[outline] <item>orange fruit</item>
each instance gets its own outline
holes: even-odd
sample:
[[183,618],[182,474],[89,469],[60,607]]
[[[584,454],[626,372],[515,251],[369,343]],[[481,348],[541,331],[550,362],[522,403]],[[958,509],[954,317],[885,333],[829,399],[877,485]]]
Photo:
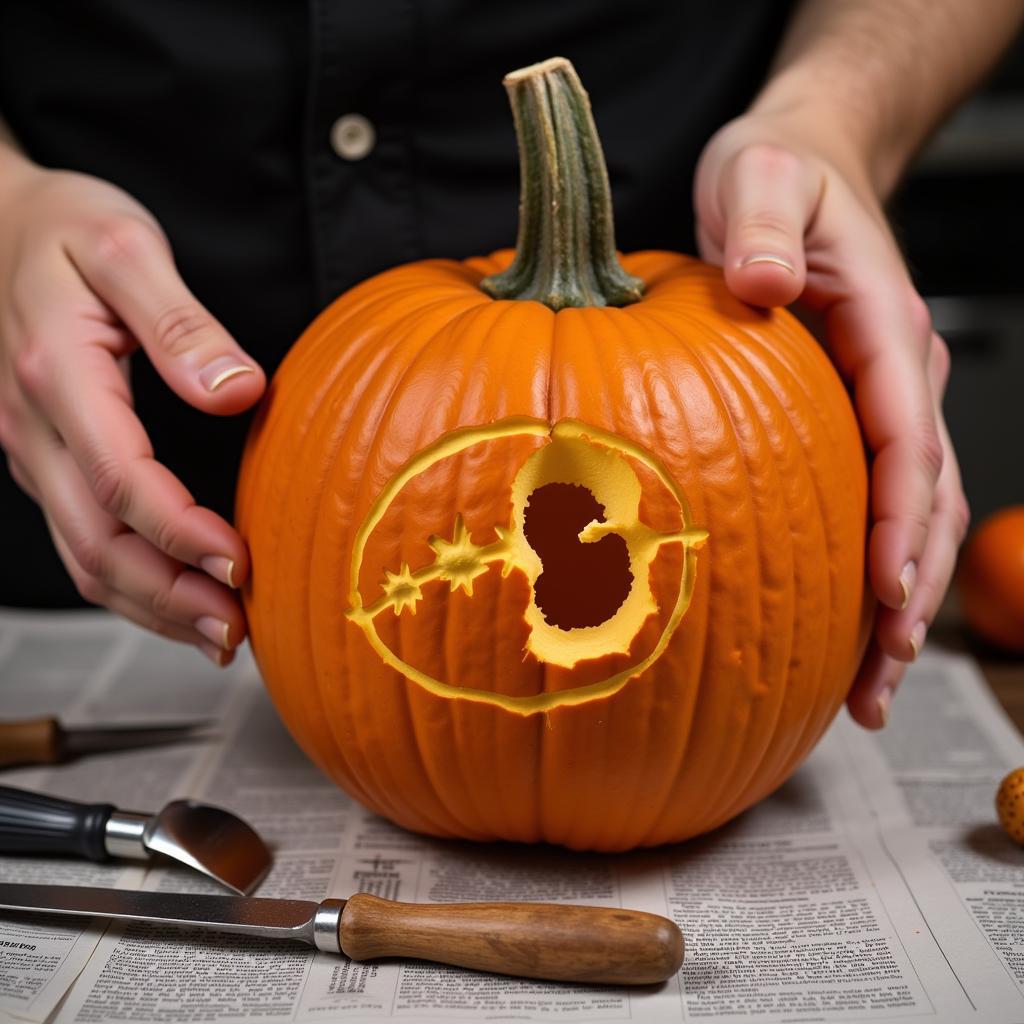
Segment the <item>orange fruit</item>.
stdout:
[[1009,836],[1018,843],[1024,845],[1024,766],[1011,772],[1003,779],[996,796],[996,809],[1000,823]]
[[987,518],[972,535],[965,548],[959,569],[958,582],[965,618],[972,629],[989,642],[1008,651],[1024,653],[1024,506],[1014,506],[1002,510]]

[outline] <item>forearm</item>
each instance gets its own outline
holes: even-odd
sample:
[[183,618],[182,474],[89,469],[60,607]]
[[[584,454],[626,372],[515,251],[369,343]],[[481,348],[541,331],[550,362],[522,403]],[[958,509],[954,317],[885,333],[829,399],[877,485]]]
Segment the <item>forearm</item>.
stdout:
[[869,186],[883,198],[891,191],[912,156],[947,112],[982,79],[1011,41],[1024,19],[1024,2],[1016,0],[803,0],[796,12],[775,61],[769,80],[752,109],[776,116],[806,118],[809,131],[820,135],[847,159],[859,162]]

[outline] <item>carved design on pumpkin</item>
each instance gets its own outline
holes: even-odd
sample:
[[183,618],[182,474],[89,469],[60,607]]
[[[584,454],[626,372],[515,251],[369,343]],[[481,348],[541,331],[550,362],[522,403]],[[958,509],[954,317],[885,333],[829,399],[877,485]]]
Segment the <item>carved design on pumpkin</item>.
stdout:
[[[696,551],[708,537],[707,530],[694,525],[684,494],[656,456],[627,439],[577,421],[563,420],[554,425],[522,417],[511,417],[489,425],[457,429],[415,455],[383,489],[356,535],[352,556],[348,618],[360,626],[379,657],[415,683],[440,696],[488,702],[525,715],[611,695],[654,663],[663,653],[687,609],[694,585]],[[528,577],[531,597],[523,616],[529,628],[526,650],[543,663],[569,668],[586,659],[628,653],[642,626],[659,609],[650,585],[650,567],[664,545],[677,543],[683,546],[678,592],[667,622],[652,650],[631,666],[602,681],[562,691],[521,697],[470,689],[429,676],[405,662],[382,641],[374,622],[383,611],[415,614],[426,583],[441,581],[472,599],[475,580],[499,562],[503,578],[516,568]],[[544,437],[547,442],[528,456],[512,481],[512,517],[507,526],[493,525],[494,539],[483,545],[474,542],[461,514],[456,516],[450,539],[432,535],[427,542],[436,557],[414,571],[404,561],[397,572],[385,568],[381,595],[365,606],[358,584],[367,541],[404,485],[437,463],[474,445],[526,434]],[[551,620],[537,602],[536,585],[546,567],[527,534],[526,519],[531,497],[553,484],[588,490],[603,514],[582,526],[573,539],[580,544],[599,546],[606,537],[619,537],[628,558],[628,592],[610,614],[594,624],[565,626]],[[682,527],[662,533],[639,519],[642,484],[629,458],[646,466],[674,497]],[[569,588],[588,585],[587,579],[566,581]]]

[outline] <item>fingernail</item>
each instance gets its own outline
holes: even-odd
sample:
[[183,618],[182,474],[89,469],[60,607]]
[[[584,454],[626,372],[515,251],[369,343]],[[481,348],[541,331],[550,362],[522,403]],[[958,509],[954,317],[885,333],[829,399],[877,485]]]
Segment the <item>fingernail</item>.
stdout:
[[893,692],[891,687],[887,686],[882,689],[877,698],[877,704],[881,721],[882,727],[885,727],[888,721],[891,707]]
[[229,664],[233,657],[233,652],[225,650],[214,645],[204,642],[200,642],[197,646],[200,651],[212,662],[218,667],[222,668]]
[[234,581],[235,564],[234,560],[221,556],[204,556],[200,561],[200,566],[207,574],[234,589],[236,585]]
[[900,610],[904,610],[908,607],[914,585],[916,581],[917,571],[916,562],[912,561],[908,561],[902,569],[898,580],[903,596],[902,602],[900,606]]
[[924,621],[920,621],[914,627],[909,637],[909,643],[913,653],[913,659],[917,658],[924,644],[927,631],[927,626]]
[[235,356],[225,355],[214,359],[199,371],[198,376],[204,387],[210,392],[214,392],[227,381],[242,374],[255,373],[255,366],[239,363]]
[[225,650],[229,650],[232,646],[230,642],[230,627],[228,623],[212,616],[203,615],[194,622],[196,630],[214,644]]
[[739,266],[741,268],[760,263],[769,263],[782,267],[796,277],[796,269],[790,261],[783,257],[773,253],[761,252],[755,252],[745,257],[740,261]]

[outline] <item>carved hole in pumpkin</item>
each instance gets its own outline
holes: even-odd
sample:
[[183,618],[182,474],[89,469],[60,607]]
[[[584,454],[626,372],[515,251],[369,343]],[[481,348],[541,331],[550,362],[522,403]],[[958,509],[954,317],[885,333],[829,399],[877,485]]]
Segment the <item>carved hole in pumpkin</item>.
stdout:
[[541,559],[543,570],[534,584],[535,602],[549,624],[564,630],[599,625],[612,617],[629,595],[633,582],[627,545],[621,536],[609,533],[592,543],[582,543],[577,536],[590,522],[605,522],[605,508],[584,485],[549,482],[532,492],[524,512],[524,534],[531,547]]

